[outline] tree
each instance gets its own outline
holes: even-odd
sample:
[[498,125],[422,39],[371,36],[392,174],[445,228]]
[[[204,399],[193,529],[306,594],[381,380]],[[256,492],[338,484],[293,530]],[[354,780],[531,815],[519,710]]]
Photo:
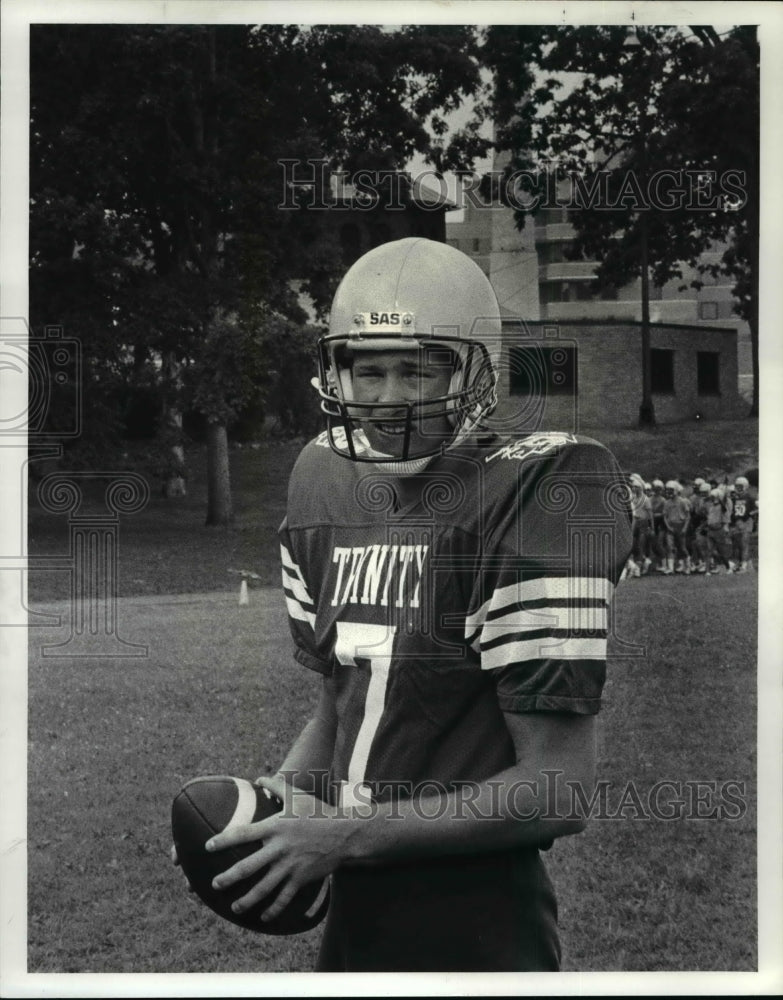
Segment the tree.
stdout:
[[[94,414],[112,411],[106,372],[118,383],[154,374],[171,411],[189,394],[208,421],[208,524],[227,523],[231,517],[227,456],[227,422],[257,389],[257,383],[237,372],[258,371],[254,361],[272,315],[300,323],[305,318],[290,284],[296,278],[323,311],[341,272],[340,252],[320,212],[280,211],[283,160],[324,159],[328,169],[400,169],[414,152],[448,160],[441,118],[480,84],[473,28],[409,26],[394,30],[355,26],[191,26],[36,25],[31,32],[31,316],[34,328],[56,321],[79,333],[90,373],[87,395]],[[474,138],[462,135],[459,157],[468,155]]]
[[[598,287],[615,288],[638,276],[659,285],[683,275],[683,264],[734,276],[738,313],[748,320],[756,357],[758,325],[758,184],[759,100],[758,49],[753,28],[735,28],[720,38],[714,30],[651,26],[630,31],[623,26],[488,28],[482,56],[496,77],[490,110],[497,124],[497,148],[511,152],[508,170],[552,169],[572,187],[573,257],[598,260]],[[719,264],[705,264],[701,255],[719,242],[727,246]],[[645,384],[640,417],[653,417],[649,386]],[[519,227],[535,209],[522,206],[515,209]],[[755,378],[753,413],[757,413],[758,390]],[[649,305],[643,295],[643,320]]]

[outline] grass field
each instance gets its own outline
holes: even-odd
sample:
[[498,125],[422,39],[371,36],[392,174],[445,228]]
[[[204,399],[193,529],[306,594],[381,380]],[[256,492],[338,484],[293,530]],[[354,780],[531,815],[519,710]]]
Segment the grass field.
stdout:
[[[276,591],[257,590],[248,607],[239,607],[232,593],[121,602],[120,634],[149,644],[148,658],[92,661],[40,657],[40,644],[57,639],[57,630],[33,629],[29,681],[29,970],[42,972],[307,971],[312,965],[320,930],[293,938],[263,938],[224,923],[188,894],[168,859],[170,800],[184,780],[204,772],[254,776],[276,765],[313,703],[314,679],[290,658],[285,616]],[[618,590],[616,636],[645,646],[643,657],[612,657],[600,725],[600,779],[610,782],[605,813],[594,817],[582,835],[556,843],[547,859],[558,893],[566,970],[752,970],[756,960],[755,791],[755,665],[753,646],[757,576],[626,580]],[[732,804],[720,796],[724,782],[739,782],[741,803],[719,818],[644,819],[625,787],[633,781],[644,813],[649,811],[650,789],[663,778],[674,782],[680,798],[694,798],[686,782],[702,781],[700,813]],[[673,792],[661,796],[661,809],[669,810]]]
[[[170,802],[184,780],[202,773],[228,773],[252,777],[276,766],[314,704],[315,679],[293,661],[278,579],[276,529],[283,515],[286,479],[300,442],[232,452],[237,522],[231,529],[204,529],[203,452],[192,451],[190,496],[173,504],[155,496],[143,512],[121,519],[119,635],[149,648],[142,658],[72,659],[42,655],[42,646],[62,640],[63,630],[35,627],[30,631],[28,822],[28,960],[30,972],[194,972],[305,971],[311,969],[321,930],[293,938],[263,938],[224,923],[188,894],[168,859]],[[647,578],[622,582],[617,592],[615,637],[600,721],[599,778],[608,783],[608,806],[581,835],[558,842],[546,857],[558,892],[565,970],[754,970],[756,963],[756,573],[741,576]],[[649,476],[743,471],[757,464],[756,423],[740,421],[641,434],[633,431],[597,435],[615,451],[624,468]],[[44,514],[30,497],[30,551],[38,556],[63,554],[69,543],[64,519]],[[31,572],[32,606],[68,595],[63,573]],[[659,802],[668,808],[675,793],[686,803],[679,819],[649,816],[650,793],[663,780],[674,783]],[[237,604],[238,581],[227,568],[252,569],[263,577],[244,608]],[[696,818],[717,807],[722,816]],[[630,656],[626,642],[643,648]]]

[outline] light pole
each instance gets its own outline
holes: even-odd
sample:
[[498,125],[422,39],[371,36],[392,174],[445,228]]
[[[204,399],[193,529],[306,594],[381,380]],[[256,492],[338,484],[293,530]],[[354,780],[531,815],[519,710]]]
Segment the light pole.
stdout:
[[[638,214],[638,228],[640,240],[641,300],[642,389],[642,398],[639,410],[638,426],[643,428],[657,426],[652,395],[649,292],[649,235],[648,218],[649,206],[643,205]],[[639,150],[640,190],[647,192],[648,158],[648,137],[646,75],[640,72],[634,75],[640,88],[639,110],[640,114],[638,136]],[[633,50],[633,61],[640,64],[643,47],[638,36],[638,28],[629,29],[624,45],[625,49]]]

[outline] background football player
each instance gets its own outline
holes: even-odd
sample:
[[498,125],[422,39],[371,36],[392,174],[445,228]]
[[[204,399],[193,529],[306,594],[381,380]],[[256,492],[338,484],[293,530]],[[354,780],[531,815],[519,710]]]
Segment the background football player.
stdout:
[[735,489],[729,522],[729,526],[732,546],[732,558],[730,568],[737,572],[747,572],[749,561],[750,538],[753,531],[757,509],[756,500],[748,493],[749,483],[747,477],[741,476],[735,479],[734,485]]
[[635,473],[630,476],[632,514],[633,549],[628,565],[630,577],[638,577],[647,573],[651,564],[651,560],[648,555],[653,529],[653,516],[651,499],[645,488],[645,483],[639,475]]
[[663,521],[665,526],[666,558],[666,566],[662,571],[668,574],[675,572],[691,573],[691,564],[685,540],[690,518],[690,502],[681,495],[681,484],[676,480],[668,480],[665,485],[664,492]]
[[731,572],[729,525],[731,514],[731,507],[727,505],[722,489],[714,486],[709,495],[710,502],[706,512],[707,534],[710,546],[710,573],[715,574],[720,572],[719,563],[724,566],[727,572]]
[[[499,309],[490,283],[471,259],[445,244],[413,238],[379,246],[352,265],[334,298],[329,333],[320,343],[319,390],[328,430],[304,449],[291,475],[287,515],[280,531],[284,586],[296,659],[321,686],[320,704],[274,777],[258,781],[287,800],[283,814],[214,838],[216,848],[264,840],[258,851],[218,877],[218,888],[251,876],[259,879],[240,904],[246,906],[281,888],[267,914],[278,914],[301,885],[332,873],[331,903],[317,967],[319,971],[554,970],[560,967],[555,898],[540,855],[560,836],[581,831],[585,820],[574,813],[566,780],[589,792],[594,781],[595,715],[600,707],[612,592],[630,550],[630,519],[622,476],[611,454],[596,442],[565,433],[502,438],[485,427],[495,403],[501,340]],[[611,557],[599,563],[602,543],[610,523]]]
[[655,558],[655,568],[660,571],[666,568],[667,549],[666,544],[666,529],[663,517],[664,499],[664,482],[656,476],[652,481],[651,507],[653,516],[653,536],[651,543]]
[[691,518],[689,524],[688,539],[686,539],[692,558],[694,571],[700,573],[707,573],[710,554],[710,546],[707,534],[707,513],[710,502],[710,484],[702,479],[691,501]]

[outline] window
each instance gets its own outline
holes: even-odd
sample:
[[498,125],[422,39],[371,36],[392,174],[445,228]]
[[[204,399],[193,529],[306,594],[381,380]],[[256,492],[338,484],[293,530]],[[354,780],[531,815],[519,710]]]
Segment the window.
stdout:
[[651,349],[651,389],[653,393],[674,395],[674,350]]
[[572,300],[572,289],[569,282],[545,282],[540,287],[540,295],[541,301],[545,303],[568,302]]
[[720,395],[720,354],[716,352],[708,352],[698,351],[697,356],[697,393],[701,396],[715,396]]
[[509,390],[510,395],[526,395],[538,394],[575,396],[577,392],[577,349],[572,346],[547,346],[531,345],[510,347],[509,358],[510,375]]
[[718,305],[717,301],[703,301],[699,303],[699,318],[702,320],[714,320],[718,319]]
[[541,252],[542,263],[546,264],[559,263],[565,261],[564,245],[561,241],[543,244]]

